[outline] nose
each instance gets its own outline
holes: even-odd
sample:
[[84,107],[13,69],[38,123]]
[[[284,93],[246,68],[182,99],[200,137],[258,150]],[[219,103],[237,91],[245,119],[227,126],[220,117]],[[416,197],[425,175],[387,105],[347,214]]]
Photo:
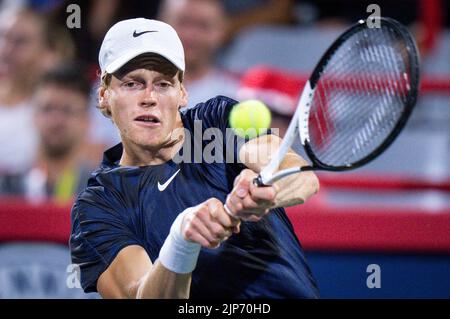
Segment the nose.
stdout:
[[153,88],[151,87],[147,87],[144,91],[143,89],[142,95],[140,99],[139,104],[140,106],[145,108],[152,107],[157,105],[157,94]]

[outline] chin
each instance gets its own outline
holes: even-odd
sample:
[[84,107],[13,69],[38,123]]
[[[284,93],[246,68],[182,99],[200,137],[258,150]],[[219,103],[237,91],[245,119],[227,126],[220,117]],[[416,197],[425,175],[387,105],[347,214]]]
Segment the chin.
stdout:
[[167,144],[169,141],[168,133],[166,133],[162,130],[155,130],[151,132],[148,131],[146,132],[139,131],[141,132],[133,132],[137,134],[132,134],[132,136],[129,136],[129,141],[138,146],[147,149],[155,149]]
[[146,139],[145,138],[141,138],[133,142],[135,143],[135,144],[143,148],[150,149],[158,148],[160,146],[164,144],[164,141],[161,139],[150,138]]

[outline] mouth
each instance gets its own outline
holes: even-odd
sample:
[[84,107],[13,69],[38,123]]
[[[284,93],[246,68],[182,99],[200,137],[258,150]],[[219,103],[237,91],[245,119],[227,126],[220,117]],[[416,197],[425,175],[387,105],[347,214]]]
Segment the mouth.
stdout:
[[142,115],[135,118],[135,121],[142,125],[149,126],[156,126],[161,124],[161,123],[160,119],[156,116],[152,115]]

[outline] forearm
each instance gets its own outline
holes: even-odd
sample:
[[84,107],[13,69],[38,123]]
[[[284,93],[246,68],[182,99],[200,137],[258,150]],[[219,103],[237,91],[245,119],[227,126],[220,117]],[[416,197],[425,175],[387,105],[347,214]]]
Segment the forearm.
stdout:
[[[184,219],[187,218],[186,226],[196,217],[198,209],[195,207],[190,207],[177,216],[171,227],[169,234],[161,248],[158,259],[146,276],[141,280],[137,295],[140,298],[189,298],[191,275],[196,266],[201,247],[200,244],[190,240],[182,234],[183,224]],[[188,236],[194,232],[190,229],[185,231]]]
[[[273,184],[277,190],[277,194],[274,207],[286,207],[301,204],[318,191],[319,187],[319,182],[316,176],[313,172],[303,172],[285,177]],[[258,174],[270,162],[271,158],[277,154],[280,145],[282,141],[279,137],[272,135],[266,135],[250,141],[243,146],[240,151],[240,160],[248,167]],[[308,162],[292,150],[289,150],[283,159],[278,170],[281,170],[293,167],[307,166]]]
[[158,261],[156,261],[151,270],[143,277],[139,283],[136,295],[136,299],[165,299],[163,298],[172,299],[185,299],[189,298],[191,279],[191,273],[185,274],[177,274],[167,269]]
[[[275,207],[285,207],[292,206],[304,203],[309,198],[319,191],[319,182],[317,176],[311,171],[307,171],[285,177],[273,184],[277,190],[277,195],[275,201]],[[292,167],[305,166],[308,164],[306,161],[294,152],[288,152],[280,166],[280,170]]]
[[155,298],[163,298],[178,299],[189,298],[192,273],[196,267],[201,248],[217,248],[220,243],[230,237],[234,228],[239,226],[239,222],[232,219],[226,212],[221,201],[215,198],[211,198],[197,206],[188,208],[177,216],[170,229],[169,233],[160,250],[158,258],[154,264],[144,248],[138,245],[128,246],[121,250],[105,272],[98,278],[97,289],[103,298],[128,298],[132,299]]

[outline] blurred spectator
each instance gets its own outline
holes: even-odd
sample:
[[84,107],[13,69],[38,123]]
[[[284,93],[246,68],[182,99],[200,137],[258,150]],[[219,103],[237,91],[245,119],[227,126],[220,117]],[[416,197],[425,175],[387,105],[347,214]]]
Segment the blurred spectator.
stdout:
[[95,109],[98,104],[97,93],[99,68],[98,67],[98,54],[102,40],[106,32],[112,25],[120,20],[138,17],[155,18],[159,5],[160,0],[64,0],[53,10],[52,15],[59,24],[65,26],[66,20],[69,15],[66,11],[67,5],[74,4],[79,5],[81,12],[81,28],[77,28],[69,29],[77,50],[78,58],[88,66],[87,73],[93,84],[93,88],[91,94],[91,99],[90,116],[92,125],[89,130],[90,150],[87,155],[91,161],[96,162],[101,156],[106,149],[116,144],[120,141],[119,136],[116,129],[110,120],[105,118]]
[[19,9],[26,7],[30,7],[36,10],[41,12],[45,12],[51,10],[56,6],[60,4],[62,0],[0,0],[0,10]]
[[79,59],[88,65],[92,79],[96,78],[98,54],[102,40],[107,31],[112,25],[121,20],[139,17],[153,18],[156,17],[160,0],[154,0],[150,1],[146,0],[64,0],[53,11],[52,15],[61,25],[65,25],[68,14],[65,9],[71,4],[75,4],[79,6],[81,10],[81,28],[75,28],[69,29],[76,46]]
[[73,54],[73,47],[71,42],[64,30],[53,25],[46,17],[35,11],[25,8],[18,11],[12,11],[2,12],[0,18],[0,175],[7,172],[17,173],[28,168],[34,157],[36,146],[36,135],[32,123],[32,109],[30,100],[38,80],[43,73],[64,58],[71,58]]
[[272,116],[271,128],[279,130],[279,136],[284,136],[291,119],[296,109],[300,93],[303,89],[306,80],[294,75],[275,69],[262,66],[258,66],[250,69],[242,76],[238,93],[238,100],[258,99],[265,103],[271,110]]
[[186,62],[186,70],[185,83],[189,96],[189,107],[195,106],[198,102],[203,102],[217,95],[224,95],[232,97],[236,96],[237,83],[236,79],[226,72],[218,68],[215,64],[215,55],[222,46],[224,39],[227,26],[227,18],[225,10],[220,0],[166,0],[162,2],[160,14],[160,19],[168,23],[174,27],[178,33],[184,45]]
[[222,0],[222,2],[230,16],[225,37],[226,42],[233,39],[236,35],[245,29],[257,25],[280,24],[290,24],[295,22],[295,0],[261,0],[239,1]]
[[0,0],[0,12],[3,12],[9,10],[15,10],[23,8],[25,6],[26,2],[25,0]]
[[66,64],[58,67],[46,73],[40,81],[34,97],[35,106],[34,119],[38,133],[39,142],[38,147],[38,156],[31,169],[24,174],[3,178],[3,192],[12,195],[24,195],[32,201],[53,200],[60,203],[66,203],[70,200],[85,187],[91,171],[91,165],[84,160],[84,144],[87,130],[89,126],[89,114],[88,110],[90,89],[89,81],[81,74],[82,68],[75,64]]

